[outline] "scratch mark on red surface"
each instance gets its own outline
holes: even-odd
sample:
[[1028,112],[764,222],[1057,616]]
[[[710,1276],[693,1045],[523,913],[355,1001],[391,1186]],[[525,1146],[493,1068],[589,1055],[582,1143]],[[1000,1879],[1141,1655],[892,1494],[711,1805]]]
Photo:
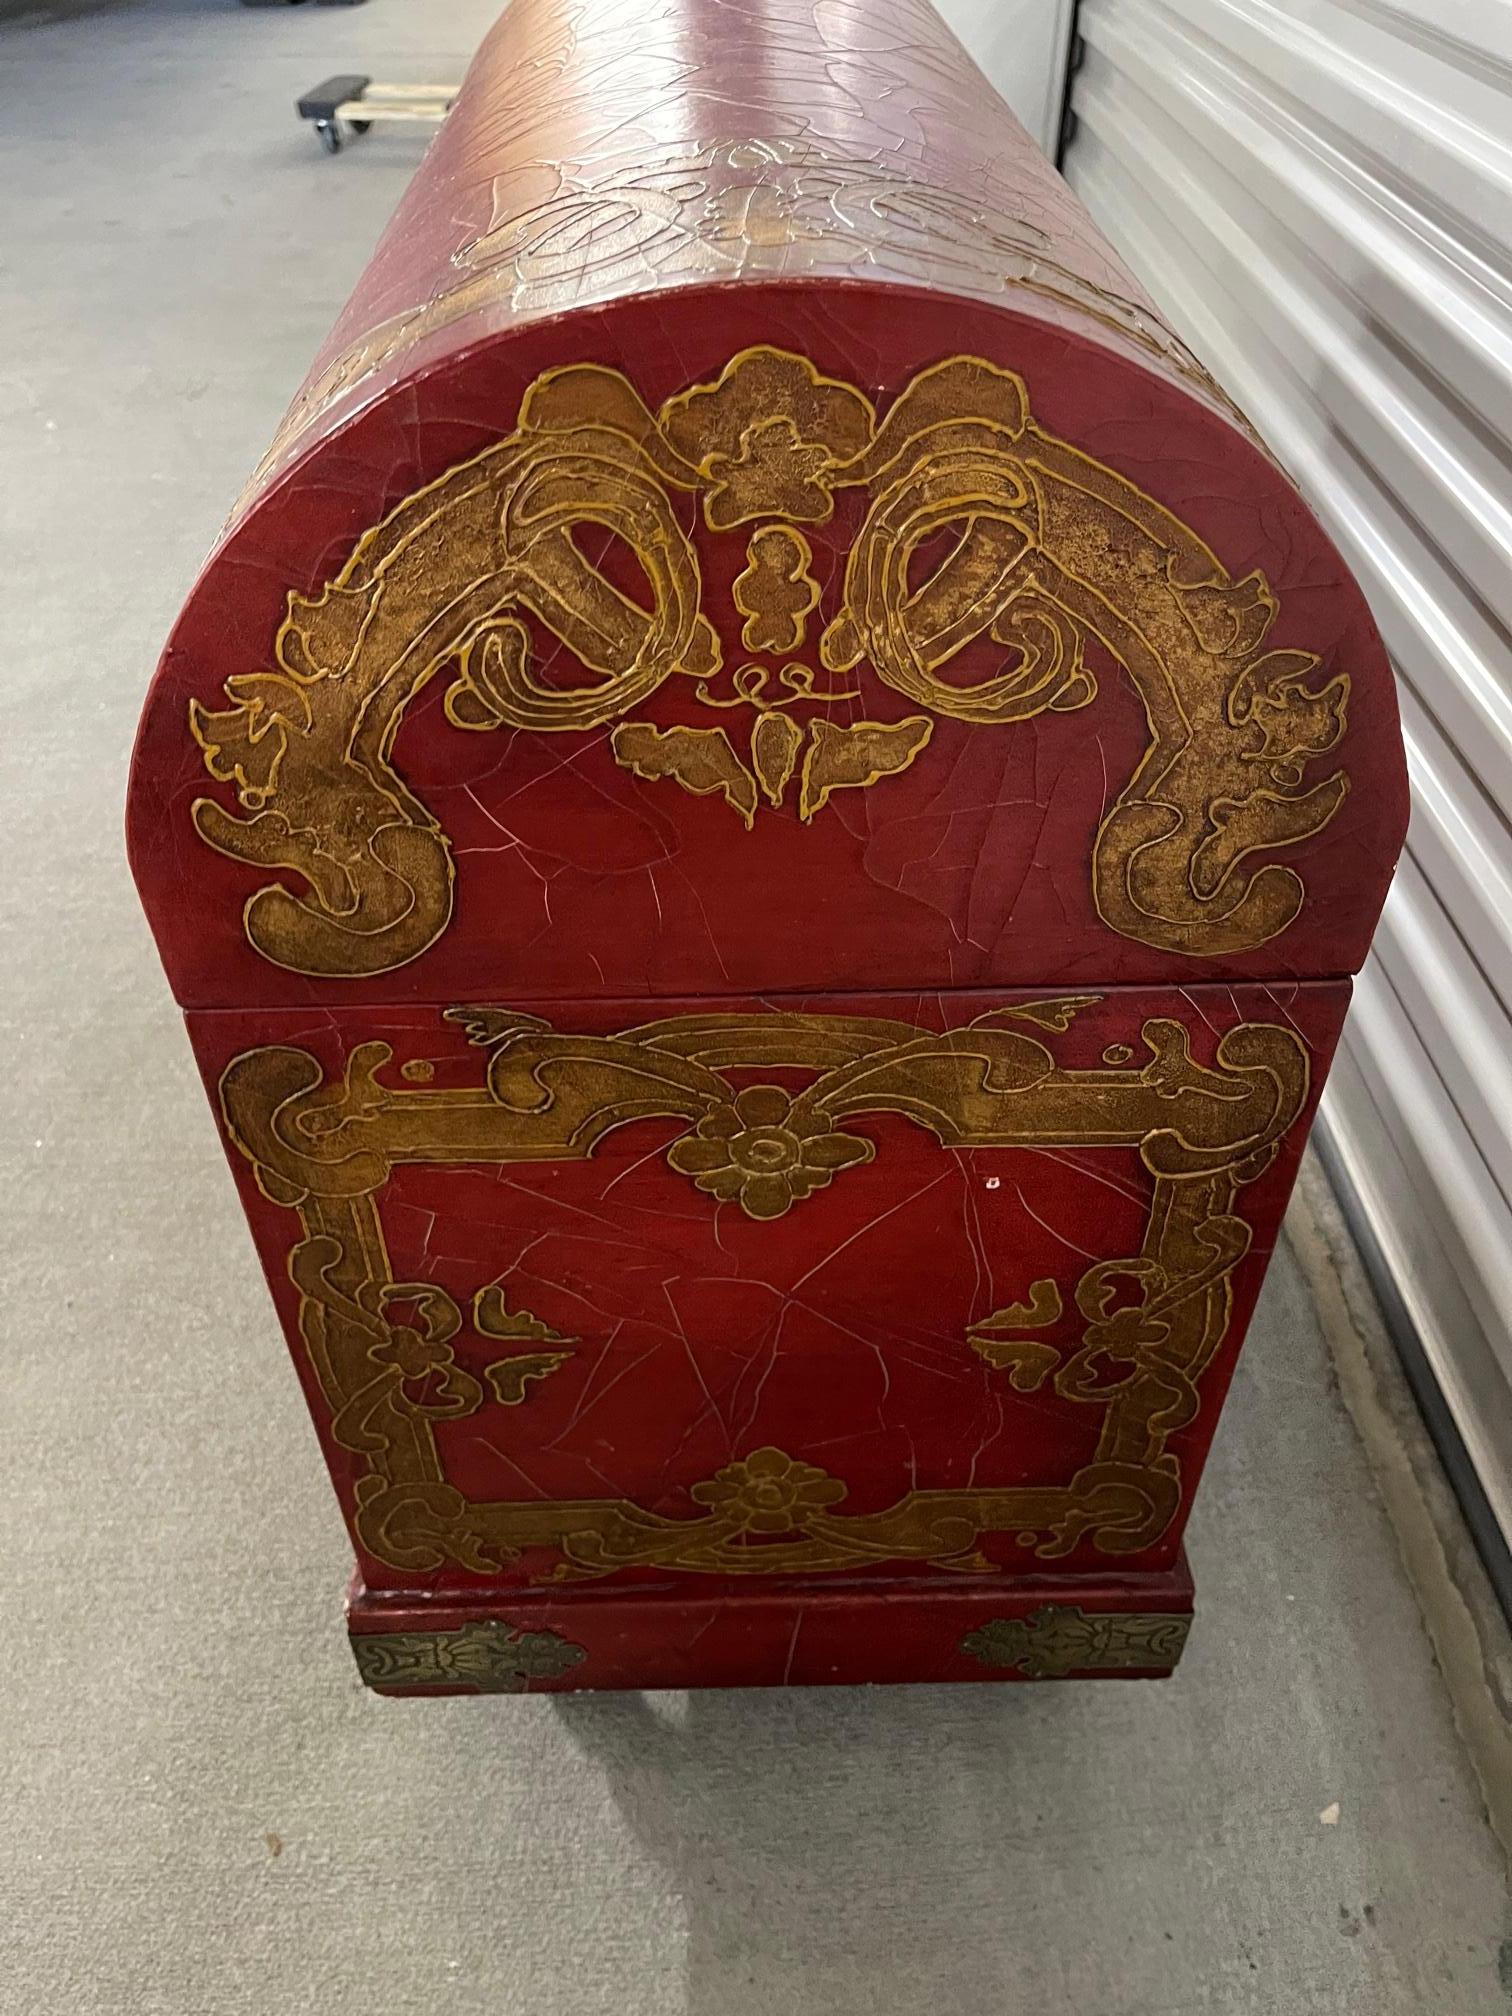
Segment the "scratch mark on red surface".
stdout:
[[782,1334],[791,1304],[785,1304],[778,1312],[771,1336],[766,1348],[766,1362],[759,1375],[740,1426],[738,1440],[745,1440],[750,1436],[759,1411],[761,1396],[775,1368],[780,1351]]
[[689,1425],[689,1436],[708,1414],[712,1414],[728,1443],[733,1447],[731,1426],[723,1414],[708,1384],[691,1343],[687,1336],[679,1313],[673,1300],[670,1285],[663,1282],[662,1291],[679,1341],[697,1382],[705,1397],[708,1408]]
[[906,1208],[950,1178],[953,1171],[948,1167],[928,1181],[893,1204],[859,1227],[838,1245],[827,1250],[814,1265],[793,1284],[792,1292],[793,1296],[849,1247],[870,1233],[899,1211]]
[[508,1471],[522,1480],[527,1487],[531,1496],[537,1499],[545,1499],[548,1495],[518,1462],[488,1436],[479,1434],[472,1439],[499,1459]]
[[1037,1213],[1024,1195],[1021,1186],[1015,1186],[1022,1207],[1057,1243],[1081,1255],[1091,1263],[1100,1257],[1060,1233]]
[[1032,1151],[1073,1171],[1078,1179],[1095,1183],[1141,1207],[1147,1207],[1150,1193],[1120,1179],[1110,1173],[1091,1166],[1090,1161],[1082,1161],[1064,1151],[1051,1149],[1037,1149]]
[[672,869],[684,883],[699,912],[710,949],[718,965],[722,979],[728,987],[733,988],[733,981],[718,941],[714,934],[702,896],[684,869],[678,863],[672,862]]
[[603,1197],[607,1198],[618,1186],[649,1163],[659,1161],[667,1150],[659,1144],[628,1165],[604,1187]]
[[801,1608],[795,1616],[782,1675],[782,1684],[789,1684],[794,1665],[801,1630],[804,1618]]

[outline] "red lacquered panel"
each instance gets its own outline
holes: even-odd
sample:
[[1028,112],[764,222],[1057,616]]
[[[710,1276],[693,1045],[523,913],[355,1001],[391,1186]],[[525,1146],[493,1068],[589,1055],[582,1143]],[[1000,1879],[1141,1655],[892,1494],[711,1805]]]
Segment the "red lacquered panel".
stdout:
[[[856,292],[828,308],[792,288],[712,294],[691,322],[652,300],[524,332],[427,380],[426,418],[399,404],[367,410],[239,526],[175,631],[143,729],[133,843],[170,972],[188,1003],[533,995],[1090,982],[1348,973],[1362,956],[1404,817],[1399,740],[1384,658],[1362,601],[1291,486],[1258,449],[1176,387],[1017,313]],[[760,335],[876,402],[876,477],[800,495],[801,447],[746,482],[740,521],[711,528],[712,483],[687,494],[617,436],[638,488],[579,470],[580,442],[550,447],[534,496],[572,479],[545,589],[507,572],[492,532],[518,443],[544,437],[514,422],[555,358],[592,363],[556,403],[639,399],[693,455],[686,428],[720,425],[722,393],[676,408]],[[738,398],[801,404],[802,369],[768,363],[734,386]],[[970,412],[994,403],[1033,432],[985,437]],[[941,358],[993,359],[925,379]],[[432,633],[432,600],[448,607],[444,646]],[[930,501],[948,475],[967,501]],[[630,629],[600,649],[610,619]]]
[[1358,588],[1289,481],[1150,309],[1054,173],[921,0],[831,10],[820,0],[636,7],[540,0],[510,10],[171,639],[143,721],[131,850],[174,988],[186,1004],[750,991],[1338,976],[1359,966],[1406,820],[1405,780],[1387,662]]
[[337,1479],[370,1590],[722,1577],[886,1577],[893,1574],[1168,1568],[1277,1230],[1348,990],[1313,986],[1007,999],[961,995],[684,1005],[650,1023],[603,1001],[550,1011],[394,1009],[339,1016],[199,1015],[190,1022],[269,1277]]

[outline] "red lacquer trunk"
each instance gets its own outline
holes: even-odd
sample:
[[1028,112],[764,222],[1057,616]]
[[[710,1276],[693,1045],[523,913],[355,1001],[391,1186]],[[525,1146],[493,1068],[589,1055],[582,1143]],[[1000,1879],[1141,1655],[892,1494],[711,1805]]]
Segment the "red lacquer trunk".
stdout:
[[1014,1678],[1169,1671],[1192,1608],[1180,1536],[1405,823],[1406,789],[1390,672],[1360,592],[1287,478],[1152,307],[924,0],[514,0],[184,609],[146,704],[128,814],[133,861],[358,1554],[349,1618],[362,1676],[386,1692]]

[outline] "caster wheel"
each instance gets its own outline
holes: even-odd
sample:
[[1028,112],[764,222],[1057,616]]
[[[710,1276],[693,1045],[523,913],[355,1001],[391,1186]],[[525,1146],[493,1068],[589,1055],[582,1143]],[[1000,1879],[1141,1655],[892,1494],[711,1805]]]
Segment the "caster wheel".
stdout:
[[322,146],[326,152],[333,155],[339,153],[342,147],[342,138],[334,121],[317,121],[316,130]]
[[353,132],[358,135],[366,134],[370,129],[373,122],[367,121],[351,121]]

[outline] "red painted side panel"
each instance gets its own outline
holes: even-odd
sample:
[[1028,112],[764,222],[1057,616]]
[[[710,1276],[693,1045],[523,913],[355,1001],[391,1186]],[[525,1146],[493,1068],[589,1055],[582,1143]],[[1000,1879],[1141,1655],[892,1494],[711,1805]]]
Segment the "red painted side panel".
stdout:
[[[1016,1574],[1169,1568],[1270,1253],[1348,997],[1345,985],[1278,989],[1126,991],[1075,1001],[951,994],[803,1000],[803,1051],[829,1055],[808,1030],[886,1028],[916,1052],[937,1031],[998,1032],[997,1078],[1026,1075],[994,1124],[1046,1137],[1018,1145],[951,1145],[918,1113],[971,1110],[929,1091],[911,1114],[877,1076],[847,1116],[820,1126],[766,1110],[831,1081],[811,1064],[720,1068],[732,1103],[623,1119],[585,1155],[484,1160],[509,1108],[537,1104],[549,1130],[562,1081],[538,1061],[502,1078],[485,1013],[399,1007],[340,1014],[197,1013],[189,1024],[207,1084],[230,1121],[229,1155],[372,1591],[618,1583],[823,1573],[885,1582],[903,1567],[954,1577],[962,1559]],[[1200,1168],[1160,1186],[1161,1142],[1096,1144],[1111,1098],[1136,1096],[1182,1157],[1210,1111],[1246,1095],[1229,1063],[1242,1054],[1298,1062],[1292,1117],[1277,1145],[1232,1160],[1241,1180],[1220,1195]],[[1111,1460],[1164,1473],[1150,1508],[1099,1522],[1055,1497],[1108,1461],[1117,1410],[1143,1391]],[[418,1423],[449,1501],[429,1541],[396,1488],[419,1473],[404,1434]],[[908,1511],[908,1495],[1038,1492],[1053,1500],[1023,1515],[987,1504],[979,1529],[934,1520],[937,1497]],[[554,1031],[617,1036],[638,1026],[632,1007],[598,1001],[548,1009]],[[1187,1281],[1157,1239],[1159,1216],[1203,1198]],[[270,1057],[295,1059],[275,1120],[237,1087]],[[452,1161],[405,1161],[406,1147],[471,1113]],[[780,1017],[791,1002],[720,1003],[719,1020]],[[667,1528],[597,1531],[610,1503]],[[343,1273],[340,1244],[382,1252],[382,1264]],[[1076,1089],[1071,1105],[1047,1105],[1052,1068]],[[386,1483],[398,1523],[360,1511]],[[748,1522],[700,1550],[722,1510]],[[1261,1060],[1252,1079],[1269,1099],[1275,1067]],[[769,1177],[761,1154],[799,1144]],[[1211,1328],[1190,1327],[1211,1294]]]
[[[143,721],[130,823],[133,858],[169,975],[185,1005],[526,996],[563,999],[888,986],[1072,985],[1346,974],[1362,960],[1405,823],[1405,784],[1389,670],[1364,602],[1307,508],[1258,447],[1175,385],[1029,316],[891,289],[745,286],[669,302],[655,297],[529,329],[435,368],[418,394],[368,408],[285,477],[237,527],[192,596],[170,643]],[[269,874],[214,850],[194,831],[193,806],[207,797],[235,818],[260,809],[211,777],[188,727],[190,705],[226,709],[229,684],[269,673],[290,593],[318,597],[366,533],[405,497],[511,434],[525,390],[548,368],[580,360],[626,372],[650,406],[717,377],[727,361],[757,340],[796,351],[871,395],[883,413],[918,371],[959,353],[980,354],[1023,378],[1039,426],[1148,491],[1211,548],[1235,583],[1261,574],[1279,606],[1264,649],[1317,656],[1312,686],[1351,681],[1343,740],[1311,764],[1305,783],[1345,771],[1350,791],[1323,831],[1271,854],[1305,886],[1306,908],[1277,936],[1239,951],[1174,952],[1110,928],[1096,908],[1091,862],[1099,829],[1150,750],[1149,702],[1095,637],[1085,647],[1097,694],[1089,706],[992,725],[935,715],[929,745],[903,773],[836,794],[809,821],[798,816],[796,780],[780,810],[762,802],[748,826],[725,799],[638,776],[615,759],[608,731],[462,733],[447,716],[440,677],[405,711],[392,746],[393,768],[449,841],[455,864],[455,914],[429,949],[370,980],[313,976],[274,965],[248,943],[242,912]],[[728,733],[744,757],[758,713],[739,704],[734,677],[751,660],[732,589],[747,560],[748,524],[712,532],[691,499],[671,500],[700,560],[703,612],[718,633],[724,668],[711,683],[675,676],[632,712],[634,721]],[[798,662],[822,699],[792,708],[799,721],[901,720],[919,712],[865,664],[838,680],[819,661],[822,627],[839,611],[847,559],[865,512],[861,493],[841,491],[830,522],[804,525],[822,598],[798,652],[755,655],[771,678]],[[942,675],[961,687],[995,676],[1011,657],[984,633]],[[593,675],[547,638],[541,660],[563,684],[591,685]],[[267,767],[275,741],[258,739],[245,763]]]

